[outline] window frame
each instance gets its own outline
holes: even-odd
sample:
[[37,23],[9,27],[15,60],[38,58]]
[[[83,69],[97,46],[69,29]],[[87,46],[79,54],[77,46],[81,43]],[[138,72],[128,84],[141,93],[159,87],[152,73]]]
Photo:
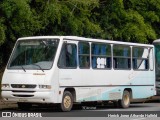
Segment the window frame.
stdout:
[[[107,43],[103,42],[105,43],[97,42],[92,42],[91,45],[91,63],[92,69],[97,70],[95,69],[100,70],[111,70],[112,68],[112,47],[110,43]],[[106,45],[110,46],[110,56],[108,55],[96,55],[92,54],[92,48],[93,44],[104,45]],[[110,58],[110,67],[108,68],[109,67],[101,68],[94,68],[92,62],[93,62],[92,57],[97,57],[95,58],[101,57],[102,58],[106,58],[107,61],[107,58]]]
[[[140,47],[142,46],[132,46],[132,67],[134,71],[149,71],[150,67],[149,58],[149,47],[144,46]],[[133,57],[133,48],[139,48],[148,49],[148,54],[147,58],[139,57]],[[142,61],[139,66],[139,68],[144,60],[148,60],[147,65],[148,63],[147,68],[148,69],[135,69],[134,66],[133,59],[137,59],[135,58],[142,60]]]
[[[132,53],[131,55],[132,52],[131,45],[119,44],[113,44],[112,46],[112,50],[113,64],[113,69],[115,70],[131,70],[132,68]],[[129,57],[119,56],[114,56],[114,46],[116,46],[117,45],[127,47],[130,49],[129,53],[130,51],[130,56]],[[130,62],[130,67],[128,69],[126,68],[115,68],[114,61],[115,58],[126,59],[128,59]]]
[[[85,41],[80,41],[79,40],[77,49],[78,55],[78,62],[77,60],[79,68],[82,69],[90,69],[91,65],[91,57],[89,56],[91,56],[90,52],[91,48],[90,43]],[[78,45],[82,43],[84,44],[88,44],[89,48],[89,54],[79,54],[79,46],[81,45]],[[89,57],[89,66],[87,67],[80,67],[80,59],[79,58],[82,57]]]
[[[78,62],[77,57],[77,44],[75,43],[68,43],[65,41],[64,41],[61,48],[60,53],[58,60],[57,65],[59,69],[77,69],[78,64],[77,60]],[[76,66],[74,67],[68,67],[64,66],[66,67],[62,67],[59,65],[59,61],[61,57],[63,50],[63,49],[66,44],[69,45],[75,45],[76,47]]]

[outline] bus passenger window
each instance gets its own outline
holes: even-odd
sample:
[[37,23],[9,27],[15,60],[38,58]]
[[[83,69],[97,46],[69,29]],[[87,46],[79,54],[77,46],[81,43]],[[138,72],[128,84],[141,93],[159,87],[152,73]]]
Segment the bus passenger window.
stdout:
[[130,46],[120,45],[114,45],[113,48],[113,61],[114,59],[113,63],[113,67],[116,69],[130,69],[131,67],[131,54],[130,53],[131,49],[130,51]]
[[107,69],[111,68],[111,46],[108,44],[102,43],[104,44],[100,43],[92,43],[92,68],[95,69]]
[[79,67],[85,69],[86,68],[90,68],[90,46],[88,42],[79,42],[78,47],[79,61]]
[[132,58],[133,65],[133,69],[138,70],[148,70],[149,68],[149,52],[148,48],[133,47],[132,53],[133,59]]
[[67,43],[63,44],[63,47],[59,58],[58,65],[60,68],[76,68],[77,66],[77,49],[75,44],[65,44]]

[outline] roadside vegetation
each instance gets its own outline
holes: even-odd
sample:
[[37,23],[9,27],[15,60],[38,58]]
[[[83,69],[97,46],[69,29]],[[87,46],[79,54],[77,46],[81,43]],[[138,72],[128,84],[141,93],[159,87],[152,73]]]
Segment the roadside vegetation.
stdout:
[[[154,39],[160,38],[160,1],[158,0],[1,0],[0,3],[0,65],[2,70],[7,62],[9,57],[17,38],[22,37],[28,36],[51,35],[70,35],[97,38],[115,40],[132,42],[145,43],[149,43],[151,44]],[[0,80],[3,73],[4,72],[0,72]]]

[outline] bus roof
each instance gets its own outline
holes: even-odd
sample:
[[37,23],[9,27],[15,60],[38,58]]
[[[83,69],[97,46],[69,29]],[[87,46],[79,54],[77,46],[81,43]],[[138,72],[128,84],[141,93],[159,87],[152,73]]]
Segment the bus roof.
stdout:
[[160,39],[156,39],[158,40],[154,40],[153,43],[159,43],[160,41]]
[[[153,45],[149,44],[134,43],[129,42],[115,41],[111,40],[99,39],[88,38],[75,36],[34,36],[32,37],[25,37],[17,39],[19,40],[26,40],[33,39],[31,40],[36,39],[53,39],[54,38],[68,40],[80,41],[97,42],[106,43],[115,44],[128,45],[135,46],[141,46],[145,47],[143,46],[150,47],[155,47]],[[159,40],[155,40],[154,42],[159,41],[160,43],[160,38]]]

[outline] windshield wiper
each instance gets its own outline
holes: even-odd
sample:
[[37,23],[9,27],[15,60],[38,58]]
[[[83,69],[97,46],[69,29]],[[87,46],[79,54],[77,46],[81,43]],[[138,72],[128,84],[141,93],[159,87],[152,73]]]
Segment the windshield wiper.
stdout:
[[41,69],[39,70],[42,70],[44,73],[44,71],[40,65],[36,64],[31,64],[37,66]]
[[26,72],[25,68],[21,65],[22,69]]

